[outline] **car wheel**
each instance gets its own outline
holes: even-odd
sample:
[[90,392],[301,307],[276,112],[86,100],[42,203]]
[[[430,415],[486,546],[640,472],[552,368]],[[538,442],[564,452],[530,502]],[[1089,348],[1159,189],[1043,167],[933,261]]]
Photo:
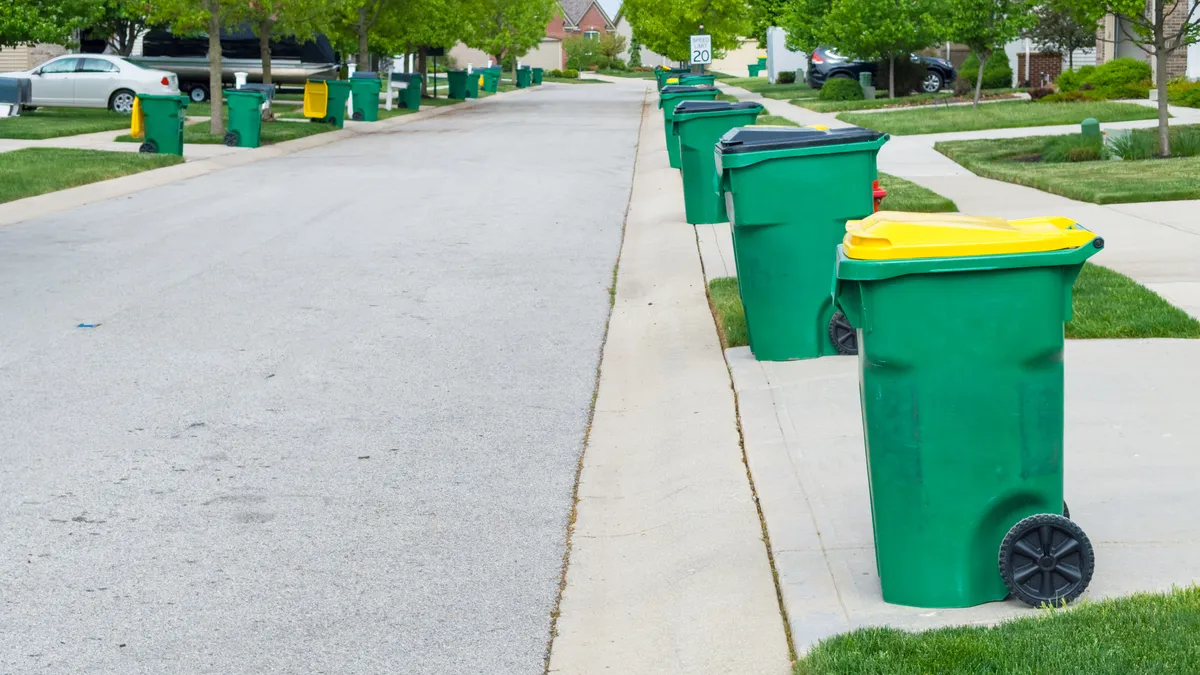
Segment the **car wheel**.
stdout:
[[135,97],[135,93],[127,89],[122,89],[113,93],[109,102],[109,109],[113,112],[121,114],[132,114]]
[[203,85],[193,85],[188,93],[191,102],[200,103],[209,100],[209,88]]
[[941,90],[944,84],[943,77],[938,73],[932,70],[929,70],[922,82],[922,90],[926,93],[935,93]]

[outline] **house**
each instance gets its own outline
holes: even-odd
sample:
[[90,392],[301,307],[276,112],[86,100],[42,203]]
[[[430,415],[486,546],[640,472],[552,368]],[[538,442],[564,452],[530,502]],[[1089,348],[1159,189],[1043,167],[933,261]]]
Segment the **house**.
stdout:
[[[633,37],[632,28],[628,20],[620,10],[615,21],[615,32],[625,37],[625,49],[617,56],[628,63],[632,55],[630,47],[633,43]],[[665,56],[655,53],[642,46],[639,50],[639,58],[641,66],[650,67],[669,66],[673,67],[679,65]]]
[[25,45],[0,49],[0,72],[24,71],[35,67],[53,58],[67,53],[66,49],[60,45],[46,44],[37,44],[35,45]]
[[[1097,33],[1097,50],[1096,63],[1100,64],[1119,58],[1130,57],[1153,64],[1153,59],[1138,47],[1128,36],[1133,31],[1123,26],[1124,21],[1118,16],[1109,14],[1101,20]],[[1175,51],[1168,59],[1167,68],[1168,78],[1186,76],[1192,78],[1200,78],[1200,45],[1195,44]],[[1194,22],[1200,11],[1197,7],[1200,0],[1176,0],[1173,7],[1167,9],[1166,28],[1168,33],[1179,30],[1191,9]],[[1148,4],[1147,12],[1151,11],[1152,5]]]
[[[616,25],[596,0],[559,0],[554,14],[546,26],[546,33],[540,44],[521,58],[521,64],[548,69],[561,69],[566,67],[566,54],[562,43],[565,38],[575,36],[597,37],[616,30]],[[469,63],[475,66],[485,66],[493,58],[480,50],[471,48],[459,42],[449,53],[461,67]]]

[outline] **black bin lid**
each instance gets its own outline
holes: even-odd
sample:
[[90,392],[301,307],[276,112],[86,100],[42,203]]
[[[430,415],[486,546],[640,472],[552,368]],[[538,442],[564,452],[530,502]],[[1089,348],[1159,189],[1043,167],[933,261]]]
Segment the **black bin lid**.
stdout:
[[401,73],[393,72],[390,77],[391,81],[402,82],[420,82],[424,79],[420,73]]
[[827,130],[798,127],[761,127],[751,126],[732,129],[719,140],[716,146],[717,151],[723,154],[730,154],[814,147],[875,141],[886,135],[881,132],[859,127],[852,127]]
[[707,85],[668,85],[663,87],[660,94],[693,92],[696,91],[712,91],[716,89],[716,87]]
[[685,100],[676,105],[673,114],[690,113],[719,112],[725,112],[733,110],[742,110],[763,109],[761,105],[755,102],[738,102],[695,100]]
[[378,79],[378,72],[364,71],[357,71],[351,75],[352,79]]

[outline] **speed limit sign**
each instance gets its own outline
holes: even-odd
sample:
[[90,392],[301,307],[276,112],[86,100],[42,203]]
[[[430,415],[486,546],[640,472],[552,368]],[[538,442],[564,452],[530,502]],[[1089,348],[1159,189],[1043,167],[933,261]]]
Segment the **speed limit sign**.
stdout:
[[694,35],[690,36],[691,52],[690,63],[694,65],[701,64],[711,64],[712,60],[712,55],[711,51],[712,41],[711,35]]

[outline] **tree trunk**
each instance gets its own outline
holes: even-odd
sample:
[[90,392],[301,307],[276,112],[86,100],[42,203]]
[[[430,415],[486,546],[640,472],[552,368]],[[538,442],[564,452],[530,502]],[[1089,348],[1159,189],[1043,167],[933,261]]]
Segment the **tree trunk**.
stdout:
[[1073,70],[1073,50],[1068,51],[1068,52],[1068,69]]
[[369,27],[367,15],[367,6],[359,7],[357,28],[358,36],[358,52],[356,62],[358,71],[369,71],[369,60],[368,31]]
[[427,96],[429,91],[428,70],[428,59],[425,47],[420,47],[417,52],[416,65],[416,72],[422,74],[422,80],[421,84],[422,90],[422,96]]
[[273,21],[269,18],[265,18],[260,23],[258,27],[259,40],[260,44],[260,55],[262,62],[262,80],[263,84],[272,84],[272,55],[270,43],[273,27]]
[[1155,76],[1155,83],[1158,96],[1157,106],[1158,114],[1158,131],[1160,155],[1165,158],[1170,156],[1168,98],[1168,79],[1167,68],[1170,52],[1165,47],[1167,40],[1165,34],[1165,18],[1164,1],[1155,2],[1154,44]]
[[888,83],[889,98],[896,98],[895,85],[895,56],[890,54],[889,59],[889,85]]
[[220,0],[206,0],[206,4],[209,14],[208,23],[209,61],[210,72],[209,85],[211,109],[210,126],[210,133],[219,136],[223,136],[224,132],[222,84],[222,59],[220,38],[221,30]]
[[976,55],[979,60],[979,64],[976,83],[973,98],[973,107],[977,107],[980,100],[981,90],[985,65],[988,58],[990,58],[990,52],[978,53]]

